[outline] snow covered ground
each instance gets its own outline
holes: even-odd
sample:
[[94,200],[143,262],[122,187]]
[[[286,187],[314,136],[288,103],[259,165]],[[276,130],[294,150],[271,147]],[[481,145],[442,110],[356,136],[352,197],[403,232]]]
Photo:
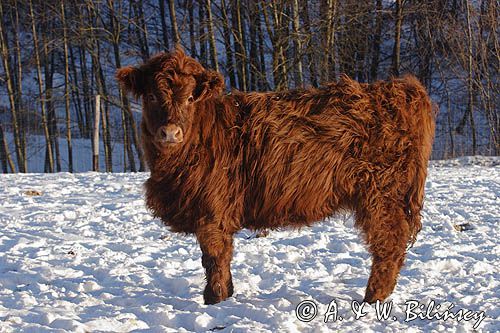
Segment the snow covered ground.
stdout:
[[[493,332],[500,330],[500,232],[500,158],[476,158],[432,162],[426,188],[427,197],[423,218],[423,229],[409,255],[395,291],[391,297],[393,308],[389,320],[377,320],[374,306],[364,306],[366,316],[355,320],[350,302],[362,299],[370,268],[370,258],[359,238],[350,216],[340,216],[299,231],[271,232],[267,238],[247,239],[251,232],[243,231],[236,239],[232,269],[235,286],[235,296],[217,305],[203,306],[202,291],[204,280],[199,249],[194,238],[170,233],[149,215],[144,206],[142,195],[142,184],[148,174],[107,174],[103,173],[0,175],[0,332],[126,332],[131,331],[156,332],[203,331],[230,332],[287,331],[322,332],[345,331],[361,332],[378,331],[399,332],[444,331],[470,332],[475,324],[477,331]],[[470,321],[418,319],[405,323],[406,301],[417,300],[428,309],[432,300],[441,306],[437,312],[442,313],[453,304],[450,313],[468,313]],[[318,310],[317,316],[309,322],[300,322],[294,309],[303,300],[313,300]],[[324,321],[326,309],[332,300],[336,301],[338,313],[343,319]],[[299,313],[306,316],[312,313],[301,307]]]

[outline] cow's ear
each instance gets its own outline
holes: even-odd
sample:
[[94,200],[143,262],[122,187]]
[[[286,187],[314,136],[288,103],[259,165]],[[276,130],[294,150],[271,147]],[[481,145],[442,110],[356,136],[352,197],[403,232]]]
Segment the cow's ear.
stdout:
[[224,81],[222,76],[219,72],[208,70],[204,70],[200,75],[195,76],[196,80],[196,88],[194,89],[193,96],[194,100],[197,101],[220,95],[224,89]]
[[143,94],[145,85],[143,72],[139,68],[131,66],[119,68],[116,74],[117,79],[121,85],[125,90],[130,92],[137,97]]

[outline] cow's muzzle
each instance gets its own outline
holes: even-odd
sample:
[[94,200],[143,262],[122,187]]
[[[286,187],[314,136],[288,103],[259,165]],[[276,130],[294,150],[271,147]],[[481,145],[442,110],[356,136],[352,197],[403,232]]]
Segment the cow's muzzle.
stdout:
[[160,145],[165,146],[169,145],[170,144],[174,144],[183,142],[183,133],[182,129],[178,126],[174,124],[169,124],[166,126],[161,126],[158,130],[156,136],[156,140]]

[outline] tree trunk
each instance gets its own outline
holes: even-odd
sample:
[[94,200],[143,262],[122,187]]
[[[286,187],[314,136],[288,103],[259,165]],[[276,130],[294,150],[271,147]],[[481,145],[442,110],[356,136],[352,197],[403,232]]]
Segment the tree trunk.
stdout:
[[417,75],[418,78],[427,89],[430,95],[431,93],[431,79],[432,71],[431,73],[433,50],[433,42],[431,38],[431,29],[429,19],[429,6],[428,1],[424,1],[414,22],[416,39],[415,40],[416,48],[418,52],[419,63]]
[[168,30],[165,18],[166,18],[165,5],[165,0],[158,0],[159,7],[160,13],[160,18],[162,29],[163,45],[165,50],[169,50],[170,49],[168,35]]
[[3,126],[0,122],[0,160],[2,167],[3,173],[8,173],[8,167],[10,167],[11,172],[15,174],[15,166],[13,161],[11,157],[10,151],[5,137],[3,129]]
[[46,142],[46,153],[48,164],[48,172],[54,172],[54,161],[52,151],[52,147],[49,132],[47,113],[43,99],[44,94],[43,93],[43,80],[42,76],[40,56],[39,52],[36,26],[32,0],[29,0],[30,14],[31,18],[32,34],[37,72],[37,76],[41,111],[42,125]]
[[246,4],[248,9],[247,13],[248,25],[250,35],[249,40],[250,47],[249,56],[249,90],[254,91],[258,89],[261,75],[259,62],[257,40],[257,20],[259,16],[258,6],[258,2],[249,0],[246,0]]
[[71,101],[73,102],[74,108],[76,112],[79,134],[80,137],[85,137],[85,126],[86,128],[85,119],[82,110],[81,100],[79,91],[78,86],[79,88],[78,73],[76,67],[76,62],[74,54],[73,47],[69,46],[69,61],[71,69],[72,75],[72,79],[73,83],[71,89]]
[[468,98],[467,111],[469,118],[471,128],[472,136],[472,154],[476,156],[477,150],[476,129],[475,125],[474,116],[474,107],[473,66],[473,56],[472,33],[470,15],[470,5],[468,0],[464,0],[466,8],[467,39],[467,70],[468,74],[467,81]]
[[284,33],[284,29],[288,26],[283,23],[285,15],[284,12],[284,7],[279,5],[281,4],[280,1],[273,0],[272,10],[274,21],[274,27],[276,41],[276,45],[278,49],[278,54],[279,60],[278,65],[278,69],[280,72],[281,84],[278,90],[288,88],[288,69],[287,60],[285,56],[285,47],[288,42],[288,33]]
[[[490,61],[490,54],[494,55],[495,45],[498,46],[498,38],[496,32],[498,24],[498,19],[496,14],[498,10],[498,6],[496,2],[488,0],[481,0],[481,10],[479,22],[478,36],[477,40],[479,45],[477,46],[479,57],[478,74],[480,77],[477,81],[481,95],[481,101],[488,121],[489,131],[489,153],[493,155],[499,155],[500,151],[500,144],[499,142],[500,136],[498,132],[500,123],[498,117],[497,104],[496,102],[500,96],[500,87],[494,83],[496,77],[490,74],[491,72],[496,73],[500,72],[499,61]],[[497,47],[496,59],[500,59],[500,51]]]
[[101,95],[96,95],[95,98],[95,107],[93,127],[92,152],[93,150],[92,165],[92,170],[96,172],[100,171],[99,170],[99,124],[101,109],[100,99]]
[[208,24],[208,28],[210,47],[211,58],[211,62],[212,68],[214,68],[217,72],[219,71],[217,55],[216,44],[213,21],[212,16],[211,6],[211,2],[210,0],[206,0],[206,5]]
[[314,53],[315,48],[312,44],[313,33],[311,28],[311,24],[309,16],[308,1],[304,1],[301,13],[302,13],[302,19],[304,23],[304,28],[308,37],[306,44],[306,51],[309,74],[310,75],[309,79],[313,87],[318,87],[318,75],[316,67],[316,62],[314,58]]
[[15,93],[14,84],[12,78],[11,69],[9,61],[10,57],[8,53],[8,48],[6,38],[5,26],[3,9],[3,5],[0,1],[0,45],[4,69],[5,70],[6,82],[11,112],[15,147],[16,154],[18,166],[20,172],[28,172],[25,168],[25,162],[23,159],[23,157],[20,132],[18,118],[18,111],[16,107],[15,98]]
[[232,15],[233,35],[235,47],[235,56],[237,68],[238,75],[239,89],[243,91],[247,91],[247,63],[245,45],[242,22],[241,11],[241,0],[232,0],[232,7],[231,5]]
[[370,79],[372,82],[377,80],[380,55],[381,47],[382,21],[382,0],[376,0],[376,18],[374,38],[373,41],[372,58],[370,70]]
[[47,34],[53,31],[52,29],[46,28],[45,33],[41,33],[44,58],[45,92],[45,102],[47,111],[49,128],[49,135],[54,154],[56,171],[61,172],[61,161],[59,141],[59,132],[58,121],[53,98],[53,80],[55,68],[55,53],[51,49],[49,53],[49,44],[47,40]]
[[132,132],[132,137],[134,145],[138,154],[139,164],[140,162],[139,169],[140,172],[144,172],[146,169],[144,156],[139,138],[135,119],[132,112],[131,112],[127,114],[127,115],[129,122],[129,127],[131,128]]
[[221,0],[221,10],[223,29],[223,36],[225,48],[226,56],[226,65],[225,67],[228,74],[230,80],[230,84],[231,88],[236,88],[235,65],[234,67],[233,55],[234,53],[231,46],[231,28],[227,12],[227,6],[225,0]]
[[356,34],[355,42],[356,46],[356,52],[355,63],[356,77],[355,75],[356,80],[363,83],[368,81],[368,72],[366,64],[367,64],[367,55],[369,47],[369,39],[368,35],[372,33],[368,29],[370,22],[368,19],[368,12],[372,13],[373,9],[369,4],[361,2],[357,2],[354,8],[360,17],[356,20],[359,21],[353,26],[355,30],[352,31]]
[[22,49],[20,43],[20,37],[21,27],[19,19],[19,12],[18,8],[17,1],[13,1],[14,5],[14,17],[11,18],[12,22],[15,22],[14,40],[16,48],[17,78],[17,94],[16,98],[17,110],[19,118],[19,128],[20,140],[22,156],[22,160],[24,164],[22,168],[27,171],[27,152],[26,141],[27,117],[28,115],[23,102],[23,91],[22,80],[23,76],[22,71]]
[[[98,94],[102,97],[108,96],[105,83],[104,76],[101,64],[100,42],[95,35],[94,30],[98,25],[97,23],[95,7],[93,3],[88,3],[89,17],[89,23],[91,24],[90,33],[90,46],[89,51],[91,51],[92,65],[93,74]],[[104,112],[101,112],[101,121],[103,141],[105,158],[106,172],[112,172],[112,147],[109,123],[109,108],[108,103],[105,103],[104,108]]]
[[[113,157],[111,137],[111,131],[109,117],[109,103],[104,103],[104,112],[101,112],[101,118],[103,137],[104,148],[106,164],[106,172],[113,172]],[[100,57],[96,57],[96,62],[97,66],[95,67],[96,83],[99,87],[98,89],[104,96],[108,96],[103,73],[101,65],[99,61]],[[99,42],[97,42],[97,46],[98,54],[100,49]]]
[[83,102],[85,117],[85,138],[91,138],[92,110],[92,106],[91,99],[92,101],[91,89],[91,85],[89,81],[88,72],[87,62],[86,51],[84,47],[80,46],[79,51],[80,55],[79,56],[81,70],[82,82],[82,86]]
[[296,72],[296,79],[295,77],[296,83],[295,81],[296,86],[302,86],[304,81],[303,79],[302,58],[302,38],[300,30],[299,7],[298,0],[293,0],[292,3],[293,28],[294,38],[293,37],[296,58],[295,60],[297,68],[295,72]]
[[401,29],[403,18],[403,0],[395,0],[395,33],[393,50],[392,55],[392,63],[391,74],[395,76],[399,76],[400,72],[400,49]]
[[205,65],[209,62],[207,61],[206,44],[205,31],[204,27],[205,13],[204,9],[205,7],[202,0],[198,0],[198,23],[199,27],[198,31],[199,51],[200,49],[199,59],[202,64]]
[[[126,172],[127,158],[128,155],[128,164],[132,172],[136,171],[134,156],[130,138],[130,122],[129,117],[133,117],[131,115],[130,104],[127,96],[119,86],[119,91],[121,103],[122,117],[122,121],[124,152],[124,167]],[[110,21],[112,36],[111,45],[112,43],[115,62],[115,66],[117,69],[121,67],[120,46],[121,27],[118,17],[121,17],[121,11],[117,17],[114,10],[114,0],[108,0],[108,5],[110,12]],[[143,168],[143,156],[141,147],[137,144],[136,149],[140,160],[141,168]]]
[[[273,69],[272,73],[273,73],[274,88],[277,90],[281,90],[286,86],[285,79],[283,76],[283,71],[281,71],[281,67],[283,64],[281,61],[281,55],[279,50],[280,48],[278,44],[279,34],[278,32],[279,28],[276,24],[276,20],[273,20],[274,26],[274,32],[273,29],[273,24],[272,24],[268,14],[267,7],[270,5],[274,7],[276,4],[267,4],[264,0],[261,3],[262,8],[262,12],[264,16],[264,20],[267,32],[272,43],[273,47],[272,59]],[[273,19],[274,17],[274,9],[273,9]]]
[[[189,29],[190,45],[191,56],[195,58],[197,57],[196,46],[196,39],[194,27],[194,17],[193,0],[188,0],[186,5],[188,10],[189,25]],[[222,2],[224,0],[221,0],[221,4]]]
[[67,28],[66,24],[65,11],[64,0],[61,0],[60,4],[61,8],[61,22],[63,26],[64,55],[65,61],[65,100],[66,122],[66,137],[67,141],[68,161],[68,170],[71,174],[73,171],[73,155],[72,151],[71,130],[70,100],[70,95],[69,88],[70,90],[69,73],[69,62],[68,45]]
[[450,139],[450,144],[451,154],[450,156],[446,156],[443,158],[454,158],[455,156],[454,136],[453,132],[452,118],[452,114],[451,99],[449,95],[449,91],[446,83],[445,82],[445,86],[447,105],[447,114],[448,128]]
[[[336,77],[336,67],[335,44],[335,27],[337,0],[323,0],[322,5],[324,14],[323,19],[323,29],[322,29],[324,36],[323,35],[324,46],[326,53],[323,59],[324,59],[321,73],[323,74],[321,81],[326,82],[330,81],[330,79]],[[354,62],[353,59],[350,59],[351,62]]]
[[[137,27],[136,32],[138,36],[139,44],[141,50],[141,54],[144,61],[148,60],[150,56],[148,41],[149,40],[148,35],[148,30],[144,19],[143,2],[142,0],[138,0],[131,2],[133,3],[137,18],[136,27]],[[95,40],[99,43],[99,38]]]
[[175,45],[176,45],[181,42],[180,41],[180,37],[178,29],[175,7],[175,1],[173,0],[169,0],[169,5],[170,17],[172,28],[173,40]]
[[255,17],[256,33],[258,37],[258,46],[259,68],[260,74],[259,85],[259,89],[265,91],[270,90],[269,81],[268,83],[265,57],[264,48],[265,44],[265,40],[263,34],[261,23],[261,15],[259,3],[256,0],[255,5],[256,10]]

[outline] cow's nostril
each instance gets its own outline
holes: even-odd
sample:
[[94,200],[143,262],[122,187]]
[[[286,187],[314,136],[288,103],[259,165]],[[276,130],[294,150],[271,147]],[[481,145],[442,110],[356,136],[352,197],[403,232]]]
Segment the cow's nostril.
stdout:
[[167,139],[168,135],[168,129],[166,127],[162,127],[160,131],[160,135],[161,139]]
[[181,129],[179,128],[177,128],[176,133],[175,131],[174,138],[177,140],[175,141],[181,142],[183,139],[183,133]]

